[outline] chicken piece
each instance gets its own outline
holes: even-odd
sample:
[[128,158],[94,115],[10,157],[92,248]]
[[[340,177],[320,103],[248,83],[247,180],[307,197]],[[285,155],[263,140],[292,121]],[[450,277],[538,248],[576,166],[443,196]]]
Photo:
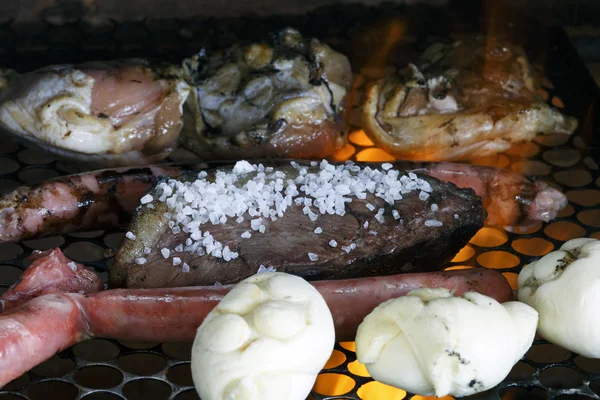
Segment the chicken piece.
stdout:
[[555,133],[572,134],[578,125],[576,119],[566,116],[543,102],[537,94],[535,79],[524,51],[517,46],[491,39],[486,43],[482,38],[464,42],[459,42],[449,46],[437,44],[426,50],[421,59],[396,75],[383,78],[368,88],[361,112],[361,117],[366,131],[376,144],[400,159],[430,161],[466,160],[505,151],[515,143],[532,140],[538,133],[546,134]]
[[331,154],[345,144],[346,138],[342,128],[342,116],[345,110],[345,98],[350,88],[352,77],[350,65],[347,58],[316,39],[305,39],[295,30],[288,28],[275,35],[269,42],[246,45],[236,45],[224,51],[208,54],[204,51],[183,62],[187,78],[195,90],[186,103],[182,139],[182,145],[205,160],[231,160],[261,158],[322,158]]
[[16,136],[26,145],[51,152],[62,158],[73,161],[83,161],[99,167],[132,165],[160,161],[176,148],[183,122],[181,109],[191,89],[180,76],[180,70],[174,66],[153,64],[141,59],[128,59],[105,62],[91,62],[78,65],[54,65],[20,75],[5,77],[6,89],[0,92],[0,123],[4,129]]

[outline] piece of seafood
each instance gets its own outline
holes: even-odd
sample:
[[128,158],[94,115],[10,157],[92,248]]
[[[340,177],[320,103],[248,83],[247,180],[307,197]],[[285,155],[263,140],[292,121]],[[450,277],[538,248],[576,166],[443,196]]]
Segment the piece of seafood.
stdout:
[[269,164],[253,166],[243,161],[234,165],[180,176],[160,183],[144,197],[135,213],[125,240],[117,252],[110,274],[110,287],[150,288],[235,283],[255,273],[261,265],[311,280],[348,278],[413,271],[426,271],[444,267],[483,225],[486,215],[480,199],[471,189],[462,189],[431,177],[393,169],[391,164],[375,167],[364,167],[348,164],[334,166],[325,161],[304,166],[294,163],[273,167]]
[[164,159],[176,148],[183,122],[182,113],[183,104],[191,89],[180,76],[180,69],[166,64],[153,63],[140,59],[120,60],[84,63],[79,65],[55,65],[7,78],[8,82],[6,88],[0,92],[0,127],[14,135],[28,146],[51,152],[64,159],[71,161],[83,161],[87,164],[99,167],[121,166],[155,162]]
[[345,98],[351,86],[352,74],[348,58],[316,39],[304,39],[297,30],[287,28],[275,35],[267,42],[244,45],[236,45],[226,50],[208,54],[204,51],[182,63],[187,79],[194,89],[185,106],[182,145],[205,160],[235,160],[253,158],[324,158],[345,144],[346,137],[343,131],[342,115],[345,111]]
[[[64,176],[40,184],[20,187],[0,197],[0,242],[15,242],[36,237],[80,231],[124,227],[129,224],[134,210],[139,204],[141,197],[162,179],[179,176],[186,171],[199,170],[200,166],[189,167],[181,165],[167,164],[162,165],[103,170]],[[487,213],[486,223],[490,225],[515,226],[527,226],[541,221],[550,222],[569,202],[564,194],[542,182],[535,182],[523,175],[504,169],[493,167],[444,162],[438,163],[395,162],[393,166],[403,170],[432,176],[442,181],[452,183],[461,188],[472,188],[482,200]]]
[[[207,315],[231,289],[229,285],[164,289],[114,289],[86,295],[63,293],[46,294],[0,314],[0,355],[0,388],[57,353],[84,340],[94,337],[128,340],[167,342],[192,342],[199,326]],[[502,302],[512,300],[512,289],[499,271],[478,268],[466,270],[404,274],[389,276],[312,282],[315,287],[325,299],[333,315],[337,340],[354,340],[358,325],[381,302],[404,295],[412,290],[422,288],[444,288],[454,291],[457,296],[473,290]]]
[[490,38],[487,42],[481,38],[460,42],[449,46],[438,44],[428,48],[419,61],[395,75],[384,78],[368,88],[361,111],[361,117],[365,130],[377,145],[401,159],[429,161],[462,160],[489,155],[507,150],[514,143],[531,140],[539,133],[547,134],[554,133],[572,134],[578,125],[577,120],[567,116],[543,102],[537,93],[537,85],[527,58],[522,49],[517,46]]

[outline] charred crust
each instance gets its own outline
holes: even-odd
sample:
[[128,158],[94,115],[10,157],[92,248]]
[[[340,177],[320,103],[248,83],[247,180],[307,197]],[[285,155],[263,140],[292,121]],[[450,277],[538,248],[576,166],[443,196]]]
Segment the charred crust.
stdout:
[[98,114],[98,117],[102,119],[106,119],[109,118],[107,114],[101,112],[101,113]]
[[461,365],[468,365],[470,362],[464,359],[460,354],[460,353],[454,350],[446,350],[446,353],[451,357],[456,357],[459,361]]

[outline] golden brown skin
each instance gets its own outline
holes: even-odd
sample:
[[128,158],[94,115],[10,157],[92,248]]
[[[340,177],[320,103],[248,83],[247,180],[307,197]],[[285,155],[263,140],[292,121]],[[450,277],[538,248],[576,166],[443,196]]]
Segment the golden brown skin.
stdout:
[[515,143],[531,140],[539,133],[547,134],[556,133],[572,134],[577,126],[577,120],[564,115],[542,101],[537,94],[537,87],[527,58],[522,49],[517,46],[491,39],[486,43],[482,38],[467,42],[457,43],[451,46],[435,45],[429,48],[418,62],[396,75],[383,78],[368,88],[361,112],[361,117],[366,131],[376,144],[402,160],[437,161],[466,160],[505,151]]

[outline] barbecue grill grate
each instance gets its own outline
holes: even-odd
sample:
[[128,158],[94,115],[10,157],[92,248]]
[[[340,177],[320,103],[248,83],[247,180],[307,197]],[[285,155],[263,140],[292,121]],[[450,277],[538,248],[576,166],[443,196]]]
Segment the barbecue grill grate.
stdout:
[[[0,26],[0,54],[4,61],[11,60],[8,66],[22,71],[53,63],[133,56],[155,56],[176,62],[203,47],[227,46],[240,37],[257,38],[287,25],[297,27],[302,33],[319,37],[349,55],[356,68],[354,106],[365,83],[385,73],[385,68],[367,66],[370,44],[385,40],[385,30],[375,30],[379,34],[364,35],[364,26],[371,26],[383,16],[389,21],[392,14],[405,21],[418,14],[418,20],[440,31],[448,28],[448,20],[457,21],[452,29],[464,30],[475,21],[447,10],[427,12],[385,4],[381,9],[355,6],[340,9],[329,8],[303,16],[259,19],[243,18],[227,21],[188,21],[119,23],[112,21],[67,20],[57,26],[54,18],[37,26],[20,27],[9,22]],[[598,90],[561,28],[550,28],[548,32],[546,58],[537,66],[545,75],[543,94],[549,102],[580,119],[580,127],[574,137],[552,136],[514,147],[504,154],[479,160],[481,164],[494,165],[535,176],[567,192],[569,205],[556,220],[521,233],[511,232],[495,227],[484,227],[454,259],[451,268],[484,267],[500,269],[513,285],[522,266],[556,248],[568,239],[584,236],[600,238],[600,176],[596,141],[600,136],[596,103],[600,98]],[[11,383],[0,391],[0,399],[48,399],[47,393],[60,400],[141,399],[189,400],[198,398],[192,384],[189,365],[191,344],[133,342],[93,339],[66,350]],[[600,360],[587,359],[537,339],[534,346],[498,387],[476,397],[480,399],[591,398],[600,398]],[[110,230],[74,234],[0,245],[0,285],[4,288],[15,282],[28,263],[26,257],[35,249],[41,250],[60,246],[67,256],[88,265],[106,282],[111,261],[106,252],[119,246],[125,232]],[[423,399],[375,383],[357,362],[352,343],[338,343],[330,361],[319,377],[311,398],[315,400],[336,399]],[[69,165],[4,139],[0,151],[0,192],[6,192],[16,187],[87,169],[84,165]],[[348,147],[336,157],[375,161],[387,161],[385,153],[375,148],[354,123]],[[411,31],[402,40],[401,45],[414,50],[422,35]],[[410,59],[409,53],[400,52],[390,62],[400,65]],[[179,150],[172,160],[188,159],[191,155]]]

